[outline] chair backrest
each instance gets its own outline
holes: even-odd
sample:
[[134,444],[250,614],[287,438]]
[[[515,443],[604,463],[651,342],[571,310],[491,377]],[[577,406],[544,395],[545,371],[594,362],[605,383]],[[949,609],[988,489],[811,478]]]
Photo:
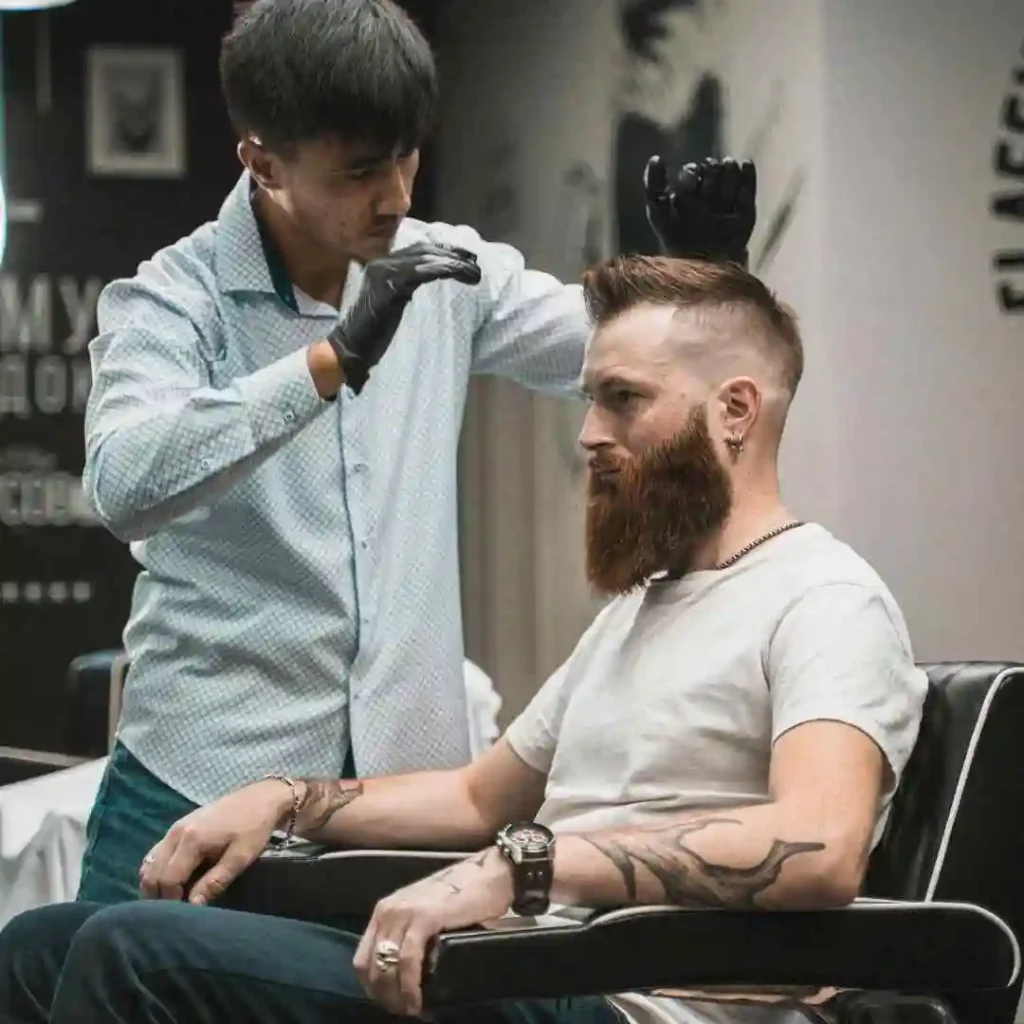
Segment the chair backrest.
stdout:
[[109,753],[110,733],[110,710],[112,691],[112,674],[123,654],[118,648],[93,651],[75,658],[68,667],[65,692],[66,726],[64,748],[68,753],[76,756],[97,759]]
[[1000,916],[1020,939],[1024,931],[1024,665],[989,662],[924,664],[930,684],[919,738],[895,797],[886,830],[869,866],[866,895],[913,900],[948,900],[976,903]]

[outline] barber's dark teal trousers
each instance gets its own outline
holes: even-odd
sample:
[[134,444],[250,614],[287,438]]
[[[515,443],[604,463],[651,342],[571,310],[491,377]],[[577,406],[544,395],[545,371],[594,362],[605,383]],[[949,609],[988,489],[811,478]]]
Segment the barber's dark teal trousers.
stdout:
[[[139,898],[139,871],[143,857],[160,841],[177,821],[195,809],[196,805],[157,778],[123,745],[117,743],[111,755],[87,825],[87,845],[83,859],[78,900],[109,904]],[[355,771],[350,754],[346,761],[343,778],[355,778]]]

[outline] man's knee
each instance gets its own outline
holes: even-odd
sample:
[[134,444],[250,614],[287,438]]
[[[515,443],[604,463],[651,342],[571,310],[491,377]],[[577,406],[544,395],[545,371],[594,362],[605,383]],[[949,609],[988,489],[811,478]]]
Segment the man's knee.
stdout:
[[74,938],[81,928],[102,909],[99,905],[87,903],[59,903],[32,909],[12,918],[0,931],[0,967],[4,970],[25,956],[46,957],[63,960]]
[[75,935],[68,952],[65,967],[66,976],[94,972],[135,973],[145,970],[147,960],[153,958],[158,947],[165,948],[173,944],[181,935],[180,920],[186,905],[160,901],[136,901],[102,907],[85,922]]
[[81,903],[66,903],[46,906],[28,911],[12,919],[0,932],[0,1017],[29,1020],[47,1017],[52,997],[74,938],[82,928],[100,909],[97,905]]

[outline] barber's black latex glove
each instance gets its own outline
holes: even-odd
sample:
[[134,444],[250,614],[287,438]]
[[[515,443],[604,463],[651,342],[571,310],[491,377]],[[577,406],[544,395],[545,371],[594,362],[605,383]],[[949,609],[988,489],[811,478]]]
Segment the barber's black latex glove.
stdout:
[[721,161],[713,159],[684,165],[675,180],[671,181],[661,156],[652,156],[645,169],[644,182],[648,219],[664,250],[670,257],[734,261],[748,266],[747,248],[756,220],[756,169],[751,161],[737,162],[731,158]]
[[327,338],[340,361],[347,386],[357,395],[362,389],[372,368],[380,361],[393,339],[407,305],[418,287],[430,281],[451,279],[467,284],[478,284],[482,276],[475,254],[467,250],[425,243],[418,243],[367,263],[361,291],[351,310]]

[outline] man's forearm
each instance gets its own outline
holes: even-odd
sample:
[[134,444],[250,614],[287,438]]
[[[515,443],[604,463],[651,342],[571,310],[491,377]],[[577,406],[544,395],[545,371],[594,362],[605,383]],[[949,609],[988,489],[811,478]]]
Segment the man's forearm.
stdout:
[[375,779],[351,780],[299,780],[299,807],[295,830],[301,837],[329,844],[390,848],[413,848],[420,847],[459,850],[478,850],[494,840],[495,824],[485,820],[472,799],[464,771],[454,769],[443,771],[427,771]]
[[558,836],[552,897],[555,902],[594,907],[634,904],[666,904],[686,907],[806,909],[848,903],[856,893],[860,858],[849,856],[847,843],[831,843],[812,828],[790,825],[772,804],[706,814],[661,827]]

